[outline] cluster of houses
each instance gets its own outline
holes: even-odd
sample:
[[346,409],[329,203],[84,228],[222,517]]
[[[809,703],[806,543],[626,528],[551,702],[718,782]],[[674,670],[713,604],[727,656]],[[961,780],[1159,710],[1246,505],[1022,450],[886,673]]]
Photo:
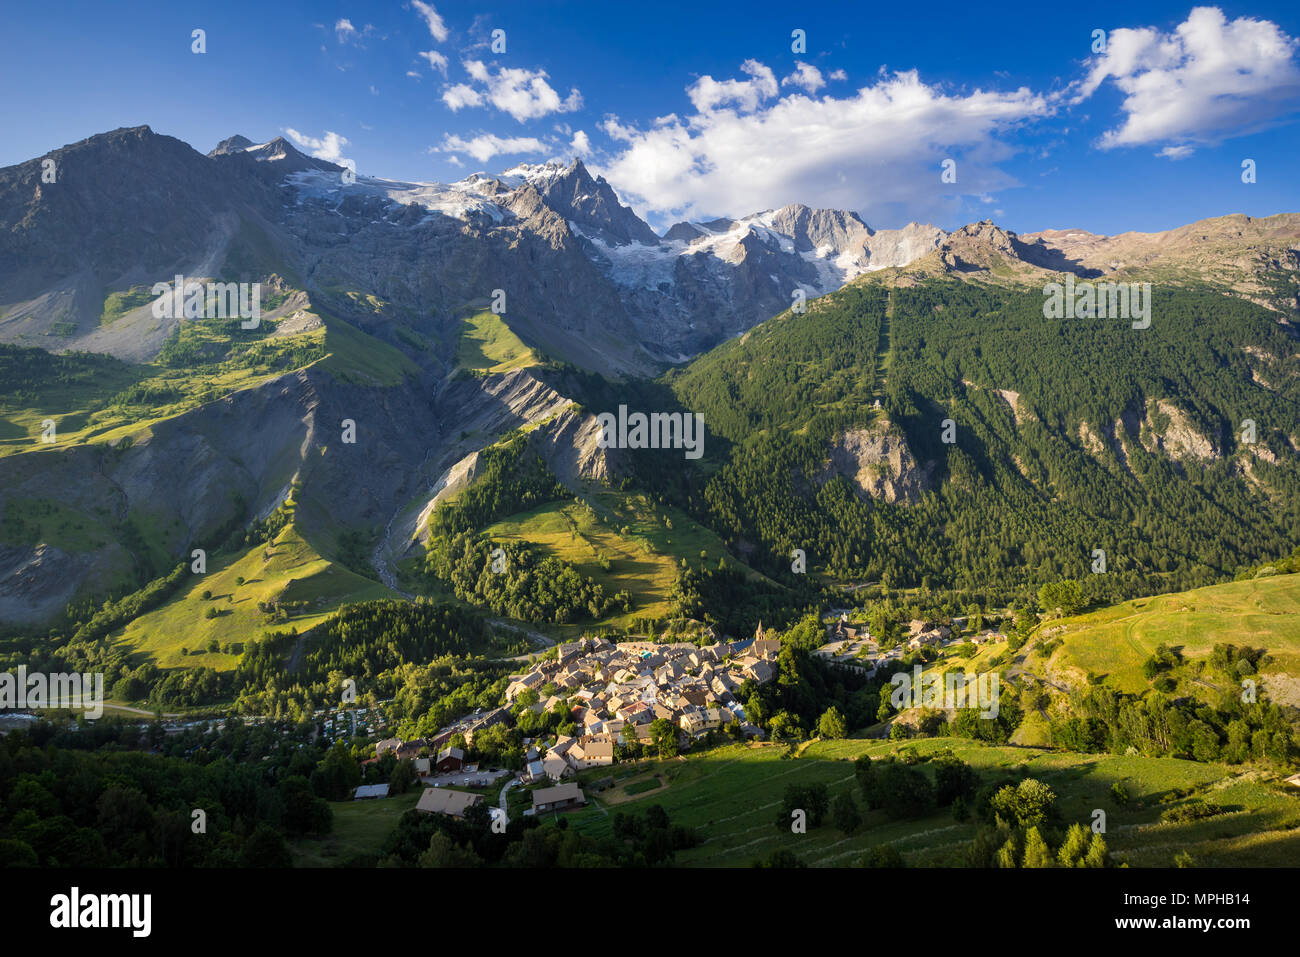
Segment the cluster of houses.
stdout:
[[945,646],[961,641],[968,641],[978,646],[990,642],[1006,642],[1006,636],[987,628],[975,635],[964,638],[954,636],[954,628],[959,632],[965,628],[968,619],[962,618],[953,618],[953,627],[935,624],[921,620],[912,620],[909,625],[909,632],[906,646],[913,651],[924,646]]
[[1007,640],[1006,636],[989,629],[967,638],[958,637],[968,621],[964,618],[953,618],[951,626],[916,619],[909,623],[907,636],[902,642],[882,653],[877,639],[873,638],[865,625],[855,625],[849,622],[846,614],[841,614],[838,619],[826,625],[826,643],[816,653],[838,664],[861,669],[871,676],[892,659],[898,659],[908,650],[914,651],[924,647],[947,647],[960,642],[969,641],[976,645]]
[[461,748],[447,746],[438,751],[432,751],[437,743],[434,739],[414,739],[406,742],[398,738],[390,738],[379,741],[376,746],[376,757],[363,762],[363,766],[374,762],[388,753],[394,753],[397,760],[412,760],[417,776],[424,777],[439,774],[448,774],[464,771],[471,772],[477,769],[475,765],[466,765],[464,752]]
[[436,736],[403,741],[397,738],[391,738],[380,741],[376,746],[376,760],[391,750],[395,752],[398,760],[409,759],[413,761],[419,777],[476,770],[473,766],[466,766],[464,762],[464,750],[449,746],[455,735],[461,735],[467,746],[472,746],[475,732],[510,720],[510,711],[503,707],[484,712],[480,710],[439,731]]
[[346,740],[359,736],[365,737],[381,732],[388,724],[388,720],[381,708],[357,707],[319,710],[313,714],[320,727],[320,737],[327,746],[339,740]]
[[580,733],[559,736],[543,755],[535,748],[528,752],[525,781],[560,780],[585,768],[613,764],[618,743],[652,743],[651,724],[657,720],[670,721],[687,741],[735,723],[746,736],[761,736],[762,732],[748,721],[735,693],[747,679],[761,684],[776,677],[780,642],[766,636],[761,623],[753,641],[699,646],[690,643],[610,642],[602,637],[560,644],[555,659],[536,663],[528,672],[512,677],[506,691],[507,702],[512,704],[529,690],[540,696],[530,707],[541,713],[562,704],[568,707]]
[[[422,794],[416,806],[417,810],[426,813],[439,814],[461,819],[468,809],[482,803],[484,799],[481,794],[448,788],[428,788]],[[532,807],[524,814],[534,814],[575,809],[586,805],[586,798],[578,784],[571,781],[548,787],[538,788],[532,792]]]
[[[612,642],[600,637],[559,644],[555,659],[536,662],[527,672],[512,676],[505,693],[507,706],[469,716],[431,738],[405,741],[393,737],[377,743],[375,760],[392,751],[399,760],[410,759],[420,777],[476,770],[465,762],[465,752],[449,743],[459,733],[470,746],[476,731],[510,719],[511,708],[526,693],[535,692],[538,700],[526,706],[539,713],[567,706],[579,733],[559,736],[543,749],[529,740],[523,783],[550,782],[551,786],[534,789],[532,813],[564,810],[585,805],[586,799],[576,781],[564,781],[584,769],[614,764],[617,745],[631,743],[654,744],[650,726],[659,719],[672,723],[682,743],[734,724],[746,737],[762,737],[762,730],[750,723],[736,694],[746,680],[762,685],[777,676],[780,641],[769,636],[760,623],[753,640],[700,646],[690,643]],[[452,788],[430,787],[421,795],[417,810],[458,817],[483,800],[481,795]],[[356,797],[379,797],[387,785],[360,789]]]

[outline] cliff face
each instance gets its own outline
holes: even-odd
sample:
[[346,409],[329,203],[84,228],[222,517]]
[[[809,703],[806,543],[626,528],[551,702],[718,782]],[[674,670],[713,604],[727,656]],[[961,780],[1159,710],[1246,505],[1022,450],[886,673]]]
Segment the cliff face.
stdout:
[[821,477],[823,483],[836,476],[843,476],[851,482],[862,496],[890,503],[914,504],[930,486],[929,475],[918,464],[902,432],[882,417],[871,428],[848,431],[834,443],[830,451],[828,464]]

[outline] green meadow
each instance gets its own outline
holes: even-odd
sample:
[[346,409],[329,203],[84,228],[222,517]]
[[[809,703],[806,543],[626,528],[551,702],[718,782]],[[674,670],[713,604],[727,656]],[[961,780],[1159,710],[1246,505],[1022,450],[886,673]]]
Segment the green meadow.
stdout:
[[[133,620],[113,640],[163,668],[207,666],[221,671],[234,669],[240,653],[207,650],[215,640],[220,649],[237,648],[267,630],[294,628],[301,632],[329,618],[342,604],[396,596],[388,588],[325,559],[289,524],[269,544],[257,546],[240,555],[209,556],[208,572],[161,606]],[[273,623],[257,608],[259,601],[306,602],[306,608],[292,612],[287,622]]]
[[510,517],[485,528],[485,534],[496,541],[517,540],[530,542],[550,555],[574,564],[582,575],[590,577],[612,594],[626,589],[633,597],[635,607],[631,613],[610,619],[608,623],[624,628],[635,618],[669,616],[669,595],[683,559],[693,566],[705,561],[712,567],[723,557],[730,566],[744,569],[752,578],[759,575],[727,552],[722,540],[675,508],[653,505],[647,496],[602,491],[580,501],[555,502]]
[[1143,692],[1149,687],[1141,669],[1144,661],[1163,643],[1191,658],[1206,657],[1218,642],[1266,648],[1275,661],[1263,670],[1300,674],[1300,574],[1263,577],[1130,601],[1083,615],[1047,623],[1043,632],[1061,627],[1062,645],[1049,662],[1052,668],[1108,675],[1108,682],[1125,692]]
[[[1136,866],[1170,866],[1176,853],[1187,849],[1198,866],[1268,866],[1293,864],[1300,856],[1300,790],[1283,784],[1267,773],[1239,767],[1161,758],[1077,754],[1014,746],[993,747],[958,738],[932,738],[907,742],[923,755],[950,748],[987,780],[1022,768],[1056,790],[1063,823],[1091,823],[1094,808],[1107,812],[1106,839],[1115,862]],[[643,793],[627,794],[627,786],[593,794],[596,804],[567,815],[570,825],[593,835],[612,836],[611,804],[634,813],[656,803],[662,805],[674,823],[694,828],[703,841],[698,847],[677,853],[677,863],[690,866],[741,866],[786,848],[810,866],[850,866],[875,844],[892,844],[910,867],[956,865],[963,846],[975,837],[976,824],[956,822],[947,809],[915,820],[892,820],[879,811],[864,812],[864,824],[853,836],[840,832],[828,821],[800,836],[774,824],[786,786],[825,783],[832,797],[849,790],[861,801],[851,762],[863,753],[878,758],[897,750],[897,743],[858,738],[808,744],[799,757],[786,757],[786,748],[773,745],[727,745],[698,755],[661,762],[647,762],[641,774],[627,780],[633,785],[657,772],[664,784]],[[1230,813],[1183,824],[1159,823],[1162,809],[1195,798],[1224,805]],[[1108,796],[1114,782],[1122,781],[1132,797],[1128,808],[1117,807]],[[588,780],[608,775],[608,769],[584,772]]]
[[468,317],[463,321],[457,343],[457,364],[459,368],[477,372],[502,373],[538,365],[542,358],[521,340],[499,316],[486,309]]
[[396,828],[399,818],[418,803],[424,787],[416,787],[405,794],[392,797],[354,801],[329,802],[334,817],[332,832],[322,837],[301,837],[289,843],[295,867],[329,867],[346,866],[350,859],[366,855],[377,855],[385,839]]

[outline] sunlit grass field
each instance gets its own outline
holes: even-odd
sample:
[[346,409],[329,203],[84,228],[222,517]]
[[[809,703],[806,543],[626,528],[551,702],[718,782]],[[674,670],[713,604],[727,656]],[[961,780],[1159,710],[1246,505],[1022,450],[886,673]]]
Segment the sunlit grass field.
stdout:
[[[1187,850],[1199,866],[1286,866],[1300,857],[1300,790],[1277,782],[1276,776],[1238,767],[1163,758],[1073,754],[1036,748],[992,747],[956,737],[908,741],[923,755],[949,747],[987,780],[1023,768],[1055,789],[1063,822],[1091,824],[1094,809],[1106,811],[1106,839],[1115,861],[1137,866],[1169,866],[1178,852]],[[873,844],[894,844],[909,866],[952,866],[977,829],[973,822],[958,823],[947,809],[916,820],[894,821],[879,811],[866,812],[864,826],[854,835],[844,835],[828,821],[800,836],[774,824],[787,785],[826,783],[832,797],[849,790],[861,802],[851,760],[864,753],[878,758],[897,749],[897,743],[860,739],[811,743],[797,759],[784,757],[785,747],[730,745],[684,759],[653,763],[628,783],[658,772],[665,785],[638,795],[627,796],[622,785],[610,793],[618,810],[636,812],[660,803],[675,823],[696,829],[702,845],[677,854],[677,863],[698,866],[742,866],[784,847],[812,867],[853,865]],[[1196,797],[1229,807],[1230,814],[1183,824],[1160,824],[1161,800],[1177,793],[1180,801]],[[595,835],[612,835],[612,812],[593,806],[567,815],[571,826]],[[1114,782],[1122,781],[1132,797],[1127,808],[1114,805],[1109,792]]]

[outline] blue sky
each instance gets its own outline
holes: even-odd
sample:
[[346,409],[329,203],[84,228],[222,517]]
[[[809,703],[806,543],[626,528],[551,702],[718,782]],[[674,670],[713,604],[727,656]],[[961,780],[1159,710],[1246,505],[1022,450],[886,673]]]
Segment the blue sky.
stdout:
[[[742,3],[623,4],[536,0],[518,3],[408,2],[228,3],[10,3],[0,17],[0,101],[5,104],[0,165],[16,163],[107,129],[145,124],[205,151],[235,132],[259,142],[283,134],[317,155],[354,162],[360,173],[400,179],[448,181],[472,172],[579,155],[658,229],[680,219],[744,214],[790,202],[857,210],[874,227],[896,227],[916,219],[949,228],[987,217],[1019,232],[1072,226],[1102,233],[1164,229],[1218,214],[1299,211],[1300,9],[1293,3],[1220,4],[1112,3],[1014,8],[982,4]],[[207,53],[191,53],[193,29],[205,30]],[[1256,162],[1256,183],[1241,182],[1244,159]],[[505,52],[491,50],[493,30],[505,30]],[[946,159],[955,162],[956,183],[941,181]],[[796,28],[807,36],[803,53],[791,50]],[[1106,49],[1093,52],[1095,30],[1106,30]]]

